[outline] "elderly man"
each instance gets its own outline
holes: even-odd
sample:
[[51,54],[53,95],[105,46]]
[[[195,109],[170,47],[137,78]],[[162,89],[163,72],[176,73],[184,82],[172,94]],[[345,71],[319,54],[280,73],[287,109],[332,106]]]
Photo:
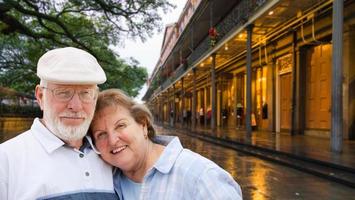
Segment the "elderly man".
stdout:
[[39,59],[37,67],[37,74],[41,80],[40,85],[36,85],[35,94],[43,113],[43,119],[35,119],[31,129],[0,145],[0,200],[55,199],[118,199],[113,189],[112,172],[111,167],[101,160],[90,138],[86,134],[94,113],[98,92],[97,85],[106,81],[105,73],[92,55],[82,50],[70,47],[52,50],[46,53]]

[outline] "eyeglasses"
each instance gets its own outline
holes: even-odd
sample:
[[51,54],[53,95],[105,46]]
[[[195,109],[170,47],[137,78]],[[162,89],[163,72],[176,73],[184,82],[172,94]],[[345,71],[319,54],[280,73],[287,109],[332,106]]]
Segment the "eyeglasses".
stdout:
[[76,90],[73,88],[55,88],[53,89],[45,87],[41,87],[41,88],[46,89],[52,92],[53,96],[58,100],[62,102],[66,102],[70,101],[73,97],[76,92],[83,103],[90,103],[94,101],[96,99],[98,90],[97,88],[92,88]]

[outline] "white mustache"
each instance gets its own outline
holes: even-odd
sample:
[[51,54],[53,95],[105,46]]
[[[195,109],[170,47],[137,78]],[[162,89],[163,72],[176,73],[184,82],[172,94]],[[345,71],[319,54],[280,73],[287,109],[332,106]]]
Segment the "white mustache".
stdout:
[[60,117],[64,117],[77,118],[85,118],[87,117],[85,113],[81,112],[74,113],[72,112],[64,112],[60,114]]

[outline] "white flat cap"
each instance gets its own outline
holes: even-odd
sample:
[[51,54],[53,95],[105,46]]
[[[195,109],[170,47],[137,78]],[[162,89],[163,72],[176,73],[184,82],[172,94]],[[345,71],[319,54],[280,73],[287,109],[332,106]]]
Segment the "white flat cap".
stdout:
[[42,80],[55,83],[62,84],[100,84],[106,82],[106,76],[102,68],[99,64],[94,56],[83,50],[71,47],[67,47],[65,48],[60,48],[48,51],[39,59],[37,66],[37,76]]

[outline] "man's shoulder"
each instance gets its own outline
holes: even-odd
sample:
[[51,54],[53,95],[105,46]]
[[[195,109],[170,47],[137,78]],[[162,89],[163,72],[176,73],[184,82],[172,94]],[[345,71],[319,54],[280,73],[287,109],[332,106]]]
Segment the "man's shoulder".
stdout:
[[21,133],[15,137],[4,142],[0,144],[0,150],[3,151],[10,151],[14,148],[16,148],[16,150],[20,149],[24,144],[30,142],[32,137],[31,130],[28,130],[22,133]]

